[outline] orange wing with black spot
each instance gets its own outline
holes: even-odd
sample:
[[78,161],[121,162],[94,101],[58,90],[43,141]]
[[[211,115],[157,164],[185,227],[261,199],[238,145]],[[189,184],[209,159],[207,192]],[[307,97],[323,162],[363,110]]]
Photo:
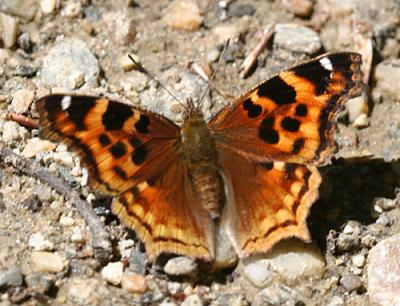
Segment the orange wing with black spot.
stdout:
[[360,71],[361,55],[354,53],[334,53],[327,54],[283,72],[261,83],[237,99],[234,104],[221,110],[209,123],[213,134],[222,167],[230,192],[229,208],[223,217],[223,221],[240,257],[267,251],[276,243],[282,239],[295,236],[306,241],[310,240],[306,224],[306,220],[310,207],[318,197],[318,189],[321,179],[318,170],[312,165],[321,162],[332,150],[334,145],[333,134],[335,126],[336,115],[348,98],[361,93],[362,75]]
[[205,210],[194,201],[191,183],[187,178],[187,174],[179,144],[179,127],[162,116],[104,98],[89,96],[63,95],[49,95],[37,101],[37,108],[40,114],[40,137],[66,143],[70,148],[78,152],[90,174],[90,185],[96,189],[115,196],[112,206],[113,212],[118,215],[123,223],[133,229],[144,242],[150,259],[154,260],[160,252],[171,252],[209,260],[213,257],[212,225]]

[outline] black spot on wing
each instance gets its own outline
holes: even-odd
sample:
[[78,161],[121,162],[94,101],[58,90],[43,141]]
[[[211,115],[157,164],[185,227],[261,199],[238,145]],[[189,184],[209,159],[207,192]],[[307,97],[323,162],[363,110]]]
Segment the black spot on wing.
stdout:
[[306,105],[304,104],[300,104],[296,106],[295,111],[295,115],[301,117],[305,117],[307,114],[308,110]]
[[275,144],[279,142],[279,134],[276,130],[268,128],[265,127],[261,125],[259,128],[259,137],[264,141],[270,144]]
[[138,147],[142,144],[141,140],[135,137],[131,137],[129,140],[129,142],[133,148],[137,148]]
[[146,147],[143,145],[138,147],[132,152],[131,159],[132,157],[132,161],[136,166],[140,165],[145,161],[148,154]]
[[117,176],[122,179],[125,180],[128,178],[126,173],[122,168],[118,166],[114,166],[114,171]]
[[102,118],[102,122],[105,127],[106,130],[121,130],[126,120],[133,115],[133,111],[131,107],[125,104],[117,102],[113,102],[109,101],[107,109]]
[[105,134],[101,134],[99,137],[100,144],[104,147],[105,147],[111,144],[111,141],[109,137]]
[[294,118],[290,117],[284,117],[282,121],[281,122],[281,127],[285,130],[291,132],[297,132],[299,129],[300,125],[300,121]]
[[120,142],[116,142],[110,149],[110,151],[114,158],[120,158],[126,154],[127,150],[127,149],[124,143]]
[[275,120],[275,118],[273,117],[268,117],[264,118],[261,122],[261,126],[263,126],[265,128],[273,128]]
[[296,92],[294,88],[286,83],[280,76],[275,76],[270,79],[266,81],[259,86],[258,93],[259,96],[268,98],[274,101],[277,105],[282,105],[294,103],[296,98]]
[[249,98],[243,102],[243,108],[246,112],[247,110],[248,117],[253,118],[255,118],[261,115],[262,111],[262,107],[260,105],[256,104]]
[[150,122],[148,117],[145,115],[141,114],[139,119],[135,124],[136,131],[142,134],[147,134],[149,131],[148,127]]
[[263,169],[268,171],[273,169],[273,162],[260,162],[259,164]]
[[324,94],[327,90],[329,86],[331,79],[331,72],[323,67],[319,61],[320,60],[316,60],[293,68],[293,71],[296,75],[309,81],[315,86],[315,94],[320,95]]
[[304,146],[305,142],[304,138],[299,138],[295,140],[292,147],[292,153],[295,154],[299,153]]

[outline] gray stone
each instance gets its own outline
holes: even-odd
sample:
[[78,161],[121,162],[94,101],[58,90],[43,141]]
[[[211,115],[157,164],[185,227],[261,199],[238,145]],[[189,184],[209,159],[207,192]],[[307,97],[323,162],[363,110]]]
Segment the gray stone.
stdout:
[[273,249],[263,256],[254,256],[242,261],[244,275],[255,285],[259,287],[265,287],[272,283],[277,277],[282,278],[289,282],[301,281],[303,279],[307,279],[311,277],[318,278],[322,276],[325,264],[323,258],[319,252],[314,246],[307,244],[295,239],[284,241],[277,244]]
[[376,82],[376,86],[384,95],[397,101],[400,101],[400,86],[398,81],[400,78],[400,59],[396,59],[392,60],[387,60],[380,63],[376,66],[374,75]]
[[367,289],[371,302],[384,306],[400,305],[400,234],[396,234],[396,235],[381,241],[374,247],[370,250],[368,258],[368,278]]
[[33,101],[35,96],[33,90],[25,89],[20,89],[14,93],[11,105],[11,108],[14,112],[19,113],[24,113],[28,112],[29,108]]
[[223,306],[227,305],[232,306],[248,306],[249,302],[247,301],[245,296],[244,293],[240,293],[242,294],[222,294],[218,296],[215,300],[210,303],[210,306]]
[[19,127],[18,123],[17,123],[13,121],[6,121],[3,126],[3,133],[2,137],[4,142],[6,143],[10,143],[14,141],[14,140],[18,140],[20,138],[20,134]]
[[0,271],[0,289],[7,287],[14,286],[21,286],[23,281],[23,277],[21,268],[16,266],[14,266],[4,271]]
[[205,304],[203,302],[199,295],[195,294],[193,294],[188,296],[187,296],[183,302],[182,302],[181,306],[201,306]]
[[53,276],[49,275],[45,275],[38,273],[34,273],[26,276],[25,279],[27,286],[35,292],[43,294],[45,294],[51,290],[51,289],[54,285],[55,281]]
[[340,280],[340,285],[342,285],[346,290],[350,292],[360,289],[363,285],[361,278],[357,275],[351,274],[347,274],[349,275],[344,275]]
[[100,68],[97,60],[88,47],[85,42],[77,39],[69,39],[56,44],[44,58],[41,72],[41,76],[43,83],[50,86],[54,86],[66,89],[75,89],[79,87],[84,83],[91,87],[96,87],[98,84],[98,79],[100,72]]
[[40,232],[39,232],[32,234],[29,238],[28,244],[33,250],[38,251],[50,251],[54,249],[54,244],[50,241],[46,239],[45,238]]
[[15,45],[20,31],[19,26],[18,20],[15,17],[0,13],[0,26],[1,38],[5,47],[7,48],[11,48]]
[[24,22],[30,21],[35,15],[37,8],[37,0],[0,0],[0,11],[1,11],[7,14],[20,17]]
[[31,256],[32,268],[34,271],[43,272],[56,273],[60,272],[64,269],[66,265],[63,258],[59,255],[55,253],[40,251],[34,251]]
[[241,17],[247,15],[251,16],[252,15],[254,14],[256,10],[255,9],[251,4],[244,4],[236,2],[231,3],[228,8],[228,12],[227,12],[229,17]]
[[192,276],[196,275],[197,271],[197,265],[195,261],[187,257],[181,256],[180,257],[176,257],[169,260],[168,261],[164,267],[164,269],[165,273],[169,274],[169,275]]
[[307,54],[312,55],[316,53],[321,49],[322,45],[318,34],[314,31],[307,27],[294,24],[277,24],[273,44],[275,48],[281,49],[285,49],[292,52],[298,52]]
[[298,305],[300,301],[297,296],[298,296],[297,292],[288,287],[281,284],[276,283],[262,290],[256,295],[252,305],[257,306],[262,306],[266,305],[273,306],[280,306],[284,305],[291,306]]

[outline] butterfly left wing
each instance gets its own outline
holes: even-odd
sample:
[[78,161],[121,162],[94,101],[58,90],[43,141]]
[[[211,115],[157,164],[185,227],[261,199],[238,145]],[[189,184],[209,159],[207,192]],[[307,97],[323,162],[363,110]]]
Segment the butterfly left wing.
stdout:
[[360,71],[361,55],[353,53],[334,53],[322,56],[283,72],[261,83],[237,99],[234,104],[221,110],[209,123],[216,145],[225,180],[229,188],[227,208],[222,218],[222,224],[226,227],[238,254],[242,257],[255,253],[266,252],[276,243],[282,239],[294,236],[307,241],[311,240],[305,223],[311,206],[318,197],[318,190],[321,180],[319,172],[312,164],[316,164],[322,160],[331,152],[334,142],[333,137],[336,115],[348,98],[360,93],[362,76]]
[[188,179],[179,143],[180,128],[167,119],[159,115],[102,97],[70,95],[49,95],[37,101],[36,105],[40,115],[40,137],[65,143],[69,148],[77,151],[84,165],[90,172],[90,185],[96,189],[113,196],[112,210],[120,219],[123,224],[132,229],[145,244],[149,259],[153,261],[161,252],[170,252],[210,260],[214,251],[212,223],[207,213],[197,202],[191,185]]

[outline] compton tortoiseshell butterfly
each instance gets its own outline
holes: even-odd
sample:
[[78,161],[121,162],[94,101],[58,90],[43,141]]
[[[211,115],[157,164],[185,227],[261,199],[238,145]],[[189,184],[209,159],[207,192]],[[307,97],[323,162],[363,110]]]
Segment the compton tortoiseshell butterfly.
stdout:
[[134,230],[145,244],[149,259],[153,260],[163,251],[211,261],[215,255],[215,228],[223,225],[239,257],[267,251],[280,240],[294,236],[306,241],[310,240],[306,219],[312,204],[316,201],[321,178],[316,166],[330,154],[334,145],[333,134],[336,115],[348,98],[360,94],[362,78],[360,70],[361,58],[360,54],[343,52],[326,54],[278,74],[260,83],[237,98],[219,112],[207,123],[199,109],[189,100],[181,128],[161,115],[101,97],[53,94],[42,98],[36,103],[40,115],[41,137],[65,143],[79,153],[90,173],[91,187],[113,196],[112,210],[126,226]]

